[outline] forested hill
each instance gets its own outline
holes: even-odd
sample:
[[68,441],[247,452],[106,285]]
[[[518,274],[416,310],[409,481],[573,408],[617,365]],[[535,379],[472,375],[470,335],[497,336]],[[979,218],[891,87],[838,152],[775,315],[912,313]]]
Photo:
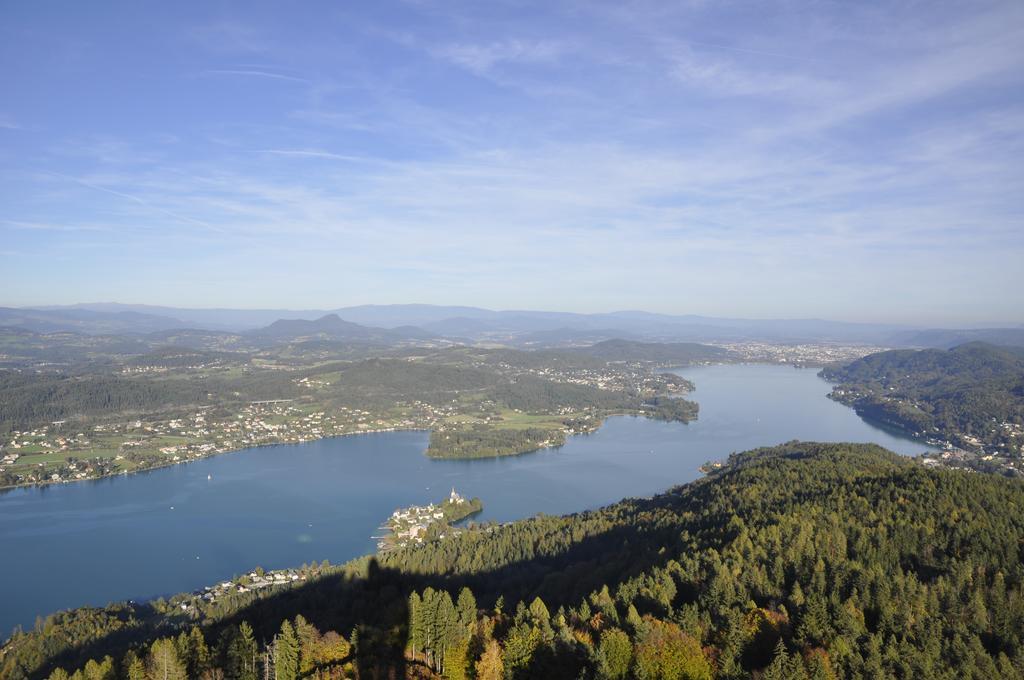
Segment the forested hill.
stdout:
[[627,500],[597,511],[563,517],[540,517],[499,527],[482,528],[418,548],[394,551],[377,562],[361,560],[344,567],[312,570],[308,582],[269,594],[241,593],[208,605],[183,597],[160,603],[78,611],[49,618],[33,633],[15,636],[0,659],[0,678],[66,678],[56,664],[72,671],[92,659],[89,678],[217,677],[240,678],[354,677],[543,678],[761,678],[765,679],[1024,678],[1024,566],[1022,560],[1024,485],[1013,479],[928,468],[871,445],[794,443],[736,455],[706,478],[649,500]]
[[1012,455],[1020,452],[1024,436],[1024,350],[973,342],[946,350],[896,350],[869,355],[842,367],[825,369],[823,376],[838,383],[832,397],[856,408],[861,414],[893,424],[911,432],[948,439],[963,446],[982,447],[990,452]]
[[585,347],[565,351],[568,353],[607,361],[630,362],[648,362],[673,366],[704,362],[721,362],[739,359],[734,353],[726,349],[709,345],[696,343],[652,343],[618,339],[611,339]]

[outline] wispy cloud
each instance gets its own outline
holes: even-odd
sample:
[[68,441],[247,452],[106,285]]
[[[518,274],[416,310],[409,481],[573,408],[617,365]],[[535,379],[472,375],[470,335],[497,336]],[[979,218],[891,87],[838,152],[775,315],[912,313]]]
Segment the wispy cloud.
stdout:
[[7,227],[16,229],[34,231],[73,232],[90,232],[111,231],[111,227],[92,224],[70,223],[72,224],[56,223],[30,222],[14,220],[0,220],[0,224],[6,225]]
[[280,73],[262,70],[244,69],[210,69],[203,71],[203,75],[222,76],[234,76],[262,78],[287,81],[308,84],[311,82],[307,79]]
[[568,46],[564,43],[546,40],[531,40],[511,39],[482,44],[464,43],[444,45],[432,48],[434,55],[481,76],[502,65],[529,65],[553,62],[568,50]]
[[766,95],[782,95],[808,100],[823,100],[841,93],[837,83],[802,74],[794,74],[778,68],[776,63],[773,68],[742,66],[725,59],[710,56],[705,48],[702,53],[684,42],[672,40],[667,48],[671,76],[678,81],[718,95],[737,96]]
[[341,154],[321,150],[311,149],[261,149],[259,150],[251,150],[250,153],[264,154],[322,159],[335,160],[350,162],[364,163],[369,162],[380,162],[371,158],[360,156]]
[[136,195],[113,189],[83,179],[54,172],[47,172],[51,176],[72,182],[84,187],[130,201],[152,211],[181,222],[185,222],[215,231],[220,231],[219,227],[208,222],[175,212],[156,205],[151,201]]

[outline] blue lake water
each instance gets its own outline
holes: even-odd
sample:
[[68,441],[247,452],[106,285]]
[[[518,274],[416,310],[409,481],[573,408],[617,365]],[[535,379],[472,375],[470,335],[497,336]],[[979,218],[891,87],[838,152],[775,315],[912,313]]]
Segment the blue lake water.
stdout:
[[699,477],[698,466],[737,451],[794,440],[875,442],[900,453],[917,454],[928,447],[870,425],[847,408],[825,398],[830,386],[809,369],[754,364],[688,368],[677,371],[697,385],[691,397],[700,403],[700,419],[687,425],[627,417],[612,418],[595,434],[573,437],[562,448],[506,458],[464,461],[434,461],[422,455],[429,437],[423,431],[373,434],[254,449],[131,476],[8,492],[0,496],[0,638],[18,624],[30,629],[36,617],[64,608],[195,590],[260,566],[271,570],[326,559],[336,563],[374,551],[376,527],[397,507],[441,500],[453,486],[464,495],[481,497],[485,510],[474,519],[506,521],[543,513],[562,514],[598,507],[629,496],[647,496]]

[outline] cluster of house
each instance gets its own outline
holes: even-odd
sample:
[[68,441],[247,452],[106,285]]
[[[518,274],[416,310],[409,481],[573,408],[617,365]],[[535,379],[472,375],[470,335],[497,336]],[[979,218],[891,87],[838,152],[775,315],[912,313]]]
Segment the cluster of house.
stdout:
[[[233,581],[225,581],[193,592],[192,597],[210,603],[214,602],[220,598],[233,593],[243,593],[305,581],[306,575],[293,569],[271,572],[253,571]],[[188,610],[190,605],[187,601],[180,605],[182,610]]]
[[871,354],[883,351],[888,348],[873,346],[825,344],[824,343],[781,344],[753,341],[743,342],[717,342],[708,344],[729,350],[745,361],[820,366],[836,362],[847,362]]
[[608,368],[601,369],[571,368],[555,368],[551,367],[537,368],[522,368],[503,363],[497,366],[505,373],[515,375],[524,374],[533,375],[558,382],[590,386],[600,389],[619,390],[635,386],[639,376],[628,370],[615,370]]
[[[412,506],[407,508],[395,510],[387,521],[385,527],[392,533],[378,542],[378,548],[383,551],[393,547],[399,547],[407,545],[411,542],[422,543],[429,528],[434,524],[445,521],[446,514],[444,506],[431,503],[425,506]],[[445,503],[450,508],[456,508],[469,502],[453,489]]]

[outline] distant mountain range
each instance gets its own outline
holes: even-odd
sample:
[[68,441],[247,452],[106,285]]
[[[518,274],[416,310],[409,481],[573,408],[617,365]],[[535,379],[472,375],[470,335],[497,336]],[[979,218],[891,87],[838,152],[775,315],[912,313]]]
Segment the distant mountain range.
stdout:
[[975,329],[936,329],[888,324],[850,323],[816,319],[761,320],[661,314],[633,311],[590,314],[520,310],[497,311],[474,307],[421,305],[365,305],[328,310],[236,309],[196,309],[110,303],[95,303],[33,309],[0,308],[0,327],[15,327],[40,333],[75,332],[90,334],[139,334],[164,333],[186,339],[180,331],[236,334],[254,342],[277,342],[301,339],[380,344],[448,339],[461,342],[484,342],[543,347],[589,344],[613,338],[665,342],[715,342],[760,341],[785,343],[826,342],[880,345],[898,347],[948,347],[976,340],[1003,345],[1024,346],[1024,326]]

